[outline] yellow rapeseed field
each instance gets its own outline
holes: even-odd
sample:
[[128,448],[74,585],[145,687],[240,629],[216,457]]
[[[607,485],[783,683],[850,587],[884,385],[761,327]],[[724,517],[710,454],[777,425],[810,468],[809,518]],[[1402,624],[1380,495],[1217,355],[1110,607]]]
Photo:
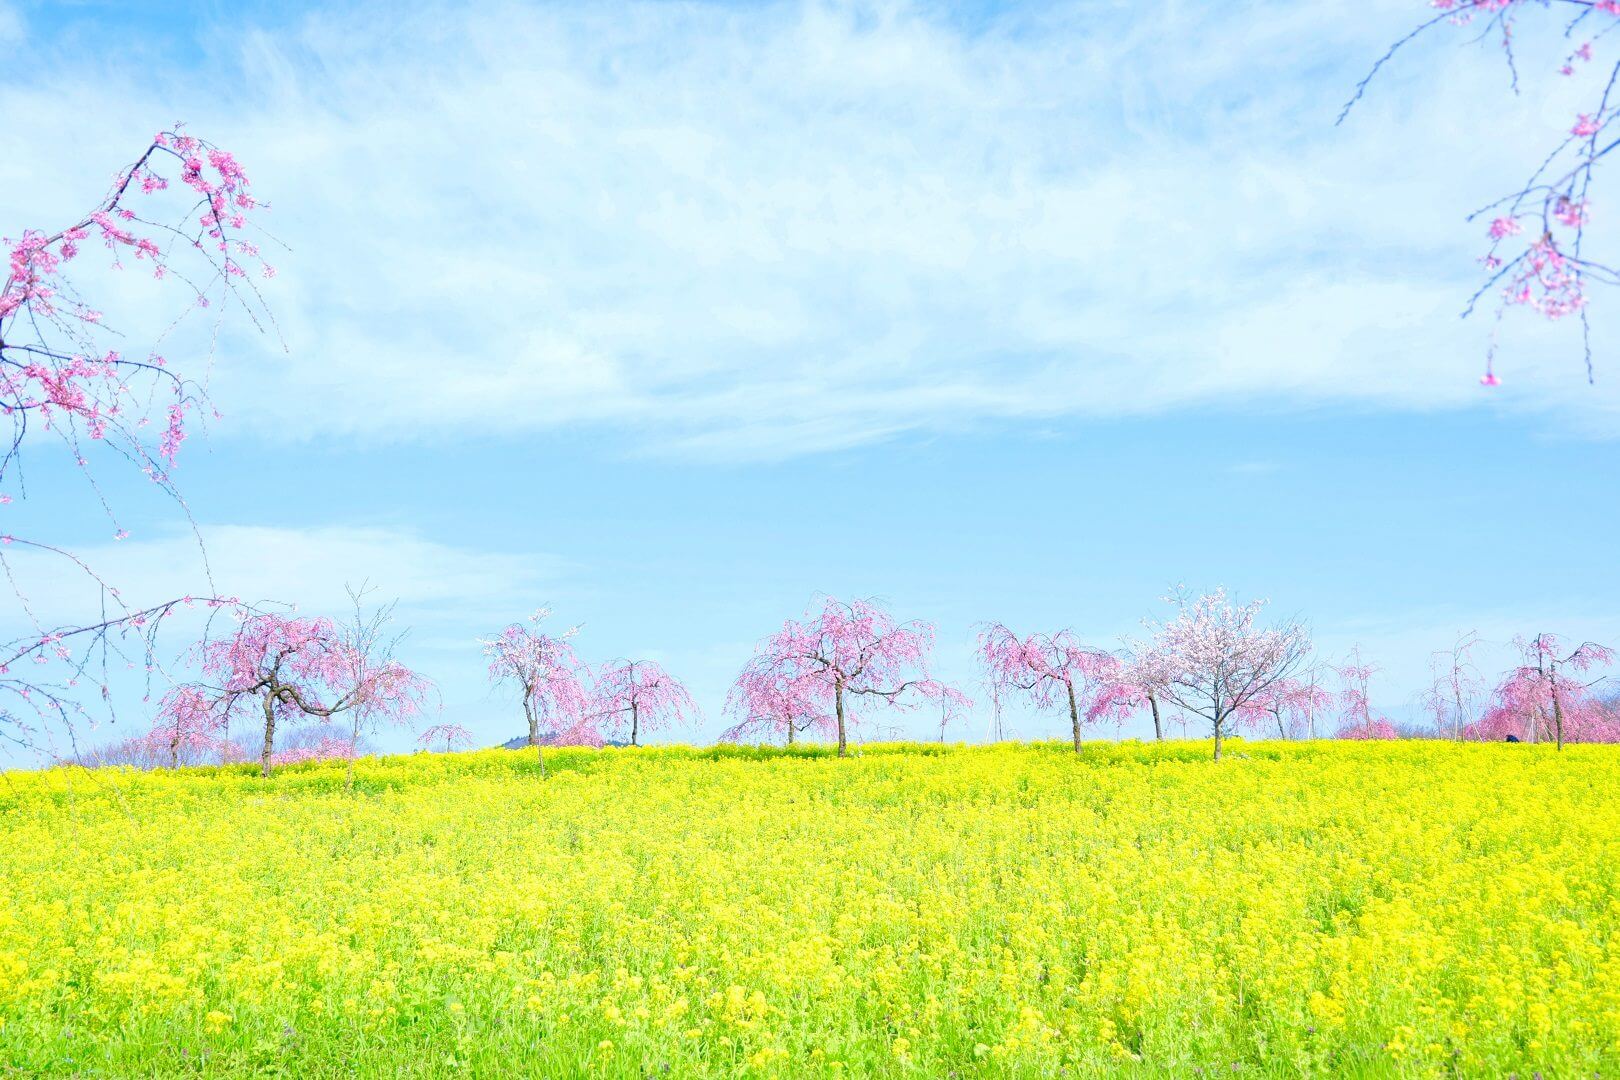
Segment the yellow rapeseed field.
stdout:
[[1586,1077],[1620,1071],[1620,748],[1398,743],[1234,744],[1231,760],[1211,763],[1207,744],[1094,745],[1080,758],[1059,745],[879,746],[844,761],[817,751],[658,749],[554,752],[544,781],[530,753],[499,751],[362,760],[352,795],[337,764],[289,767],[267,782],[242,769],[12,773],[0,779],[0,1075],[530,1075],[683,1076],[1426,1075]]

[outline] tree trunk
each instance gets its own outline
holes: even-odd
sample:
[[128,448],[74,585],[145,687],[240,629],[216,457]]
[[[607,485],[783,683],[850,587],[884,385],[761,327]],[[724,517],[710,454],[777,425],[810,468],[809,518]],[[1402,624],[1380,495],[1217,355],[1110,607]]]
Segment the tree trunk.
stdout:
[[179,723],[176,719],[175,733],[170,745],[171,755],[171,768],[179,768],[179,746],[180,740]]
[[790,718],[787,722],[787,728],[786,745],[790,748],[794,745],[796,730],[796,726]]
[[632,699],[630,710],[632,720],[630,744],[634,746],[638,745],[638,708],[634,700]]
[[346,794],[352,794],[354,783],[354,773],[355,757],[357,753],[358,735],[361,720],[358,710],[355,710],[351,733],[351,742],[349,750],[346,774]]
[[274,693],[267,693],[263,701],[263,709],[265,721],[263,746],[261,762],[261,776],[266,779],[271,776],[272,764],[273,742],[275,730],[275,719],[274,704],[276,696]]
[[1550,683],[1551,697],[1553,709],[1554,729],[1557,750],[1561,751],[1563,744],[1563,718],[1560,699],[1556,679],[1556,665],[1552,670],[1552,678]]
[[835,681],[835,705],[838,737],[837,756],[841,758],[847,756],[847,741],[844,699],[844,685],[842,679]]
[[1214,760],[1218,762],[1221,758],[1223,734],[1223,725],[1221,720],[1216,720],[1213,725],[1214,737]]
[[1288,741],[1288,736],[1280,710],[1273,713],[1278,725],[1280,739],[1284,741]]
[[1151,710],[1156,741],[1162,741],[1163,739],[1161,718],[1159,704],[1154,696],[1148,694],[1148,700]]
[[528,733],[529,745],[535,748],[539,765],[540,774],[544,779],[547,775],[538,729],[539,723],[539,714],[532,698],[532,692],[526,692],[524,700],[524,706],[528,727]]
[[1067,683],[1068,704],[1071,721],[1073,748],[1076,754],[1080,754],[1082,750],[1082,736],[1075,692],[1072,682]]

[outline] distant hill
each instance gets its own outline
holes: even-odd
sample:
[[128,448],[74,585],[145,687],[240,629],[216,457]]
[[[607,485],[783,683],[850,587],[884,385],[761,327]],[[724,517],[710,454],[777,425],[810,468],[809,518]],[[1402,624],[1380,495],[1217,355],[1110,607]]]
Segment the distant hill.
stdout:
[[[509,740],[501,744],[498,748],[513,750],[526,748],[529,744],[527,734]],[[552,733],[541,733],[538,738],[541,746],[554,746],[556,736]],[[607,740],[604,745],[614,747],[625,747],[630,744],[624,741],[616,740]]]

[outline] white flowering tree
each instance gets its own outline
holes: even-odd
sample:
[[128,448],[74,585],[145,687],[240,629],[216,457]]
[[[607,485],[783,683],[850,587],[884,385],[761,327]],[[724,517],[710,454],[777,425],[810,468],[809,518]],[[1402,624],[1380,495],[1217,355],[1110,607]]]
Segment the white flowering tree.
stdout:
[[1177,608],[1174,618],[1153,625],[1151,640],[1133,644],[1133,652],[1145,668],[1155,671],[1156,696],[1211,724],[1215,760],[1220,760],[1223,740],[1235,720],[1240,720],[1274,687],[1288,679],[1303,666],[1312,648],[1307,630],[1296,622],[1285,622],[1267,629],[1256,625],[1265,600],[1234,606],[1222,588],[1193,600],[1180,591],[1168,598]]

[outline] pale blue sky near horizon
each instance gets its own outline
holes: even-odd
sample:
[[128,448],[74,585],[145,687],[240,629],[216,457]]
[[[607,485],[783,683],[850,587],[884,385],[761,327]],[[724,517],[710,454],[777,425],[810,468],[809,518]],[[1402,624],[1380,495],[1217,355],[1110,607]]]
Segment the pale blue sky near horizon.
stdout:
[[[1560,43],[1525,29],[1517,98],[1496,49],[1442,26],[1391,65],[1343,127],[1332,119],[1373,58],[1430,10],[1415,0],[1379,0],[1347,13],[1286,3],[870,4],[412,5],[0,3],[0,39],[18,60],[0,78],[0,111],[23,153],[0,163],[0,234],[49,223],[88,205],[154,130],[182,117],[244,161],[285,250],[266,294],[286,342],[237,331],[221,341],[210,388],[223,417],[184,448],[178,473],[222,590],[336,614],[349,581],[398,599],[407,658],[442,685],[446,716],[493,744],[522,726],[511,695],[486,687],[476,639],[548,602],[590,661],[649,655],[688,680],[707,717],[687,738],[713,737],[726,687],[756,641],[823,593],[883,597],[898,616],[938,624],[940,673],[977,690],[970,643],[979,621],[1076,632],[1104,646],[1136,632],[1172,584],[1226,588],[1308,621],[1328,659],[1358,644],[1375,665],[1374,703],[1405,719],[1433,652],[1470,629],[1494,643],[1483,664],[1507,664],[1512,634],[1545,631],[1620,644],[1620,588],[1615,577],[1620,294],[1594,298],[1598,384],[1587,385],[1573,328],[1512,311],[1502,325],[1496,391],[1478,386],[1491,318],[1459,319],[1484,241],[1465,213],[1509,187],[1574,115],[1575,89],[1554,74]],[[190,591],[202,572],[181,517],[121,476],[113,498],[132,537],[116,545],[67,470],[38,457],[15,532],[70,542],[142,598]],[[35,566],[31,593],[69,613],[85,602],[56,570]],[[108,318],[138,337],[149,314],[128,297]],[[1059,719],[1013,715],[1019,735],[1056,735]],[[955,734],[980,739],[990,723],[982,708]],[[929,717],[899,717],[900,733],[927,735]],[[1603,243],[1605,192],[1597,196],[1593,243]]]

